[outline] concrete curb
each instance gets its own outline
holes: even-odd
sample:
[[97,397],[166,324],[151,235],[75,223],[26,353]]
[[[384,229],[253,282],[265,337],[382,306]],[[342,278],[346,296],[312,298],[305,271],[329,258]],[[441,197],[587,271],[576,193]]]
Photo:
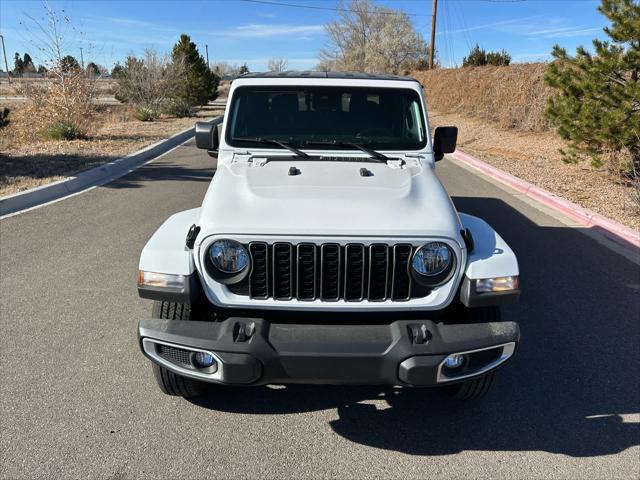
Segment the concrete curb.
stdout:
[[475,169],[523,194],[539,203],[559,212],[585,227],[595,228],[608,238],[626,246],[631,245],[640,249],[640,232],[619,223],[569,201],[550,192],[507,173],[457,149],[451,156],[456,160]]
[[192,138],[194,134],[194,127],[190,127],[167,138],[159,141],[140,150],[124,157],[87,170],[82,171],[73,176],[48,184],[0,198],[0,219],[45,204],[73,195],[93,187],[103,185],[125,175]]

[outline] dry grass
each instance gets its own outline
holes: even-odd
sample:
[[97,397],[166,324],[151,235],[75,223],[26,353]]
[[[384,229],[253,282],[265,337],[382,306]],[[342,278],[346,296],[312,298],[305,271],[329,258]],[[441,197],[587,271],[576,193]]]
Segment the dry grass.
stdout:
[[77,172],[124,156],[191,126],[199,119],[212,117],[223,114],[223,110],[206,107],[199,109],[195,118],[178,118],[164,116],[154,122],[140,122],[134,119],[133,114],[124,105],[98,106],[89,119],[88,135],[86,139],[69,141],[45,140],[37,131],[37,121],[28,114],[28,109],[17,105],[10,114],[11,123],[0,131],[0,196],[7,195],[55,181]]
[[518,64],[506,67],[471,67],[452,69],[439,69],[423,72],[413,72],[412,75],[421,82],[430,108],[442,112],[458,113],[490,120],[505,128],[513,128],[523,131],[534,131],[539,132],[549,130],[549,125],[543,115],[548,99],[553,92],[551,88],[545,85],[543,77],[547,66],[543,62],[530,64]]
[[[12,78],[11,85],[5,77],[0,80],[0,96],[4,96],[8,97],[20,94],[25,88],[36,86],[40,86],[44,83],[49,82],[49,80],[44,78]],[[116,85],[116,80],[109,78],[97,78],[95,82],[96,95],[103,96],[111,96],[114,94]]]

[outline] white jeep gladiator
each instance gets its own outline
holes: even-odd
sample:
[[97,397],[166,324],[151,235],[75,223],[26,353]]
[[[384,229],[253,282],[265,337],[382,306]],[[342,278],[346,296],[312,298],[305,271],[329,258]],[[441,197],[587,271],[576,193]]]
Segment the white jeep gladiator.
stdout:
[[138,289],[141,297],[154,300],[152,318],[139,321],[138,333],[141,350],[152,361],[155,378],[164,393],[188,397],[201,395],[209,384],[248,385],[297,383],[402,385],[407,387],[442,386],[459,398],[469,399],[484,396],[493,382],[496,369],[514,354],[519,340],[519,324],[501,320],[500,305],[519,299],[519,270],[515,255],[504,241],[484,220],[458,212],[435,173],[436,162],[455,150],[457,128],[440,126],[431,134],[421,85],[409,77],[352,73],[288,72],[246,74],[232,82],[224,118],[195,124],[196,145],[217,159],[217,169],[200,207],[174,214],[151,237],[140,255]]

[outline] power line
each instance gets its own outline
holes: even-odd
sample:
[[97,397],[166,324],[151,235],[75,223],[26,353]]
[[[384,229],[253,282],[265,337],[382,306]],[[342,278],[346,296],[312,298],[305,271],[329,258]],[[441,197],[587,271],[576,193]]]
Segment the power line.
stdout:
[[[268,5],[286,7],[320,10],[344,12],[358,13],[351,9],[338,7],[326,7],[314,5],[304,5],[289,3],[280,2],[269,0],[239,0],[241,1],[251,3]],[[387,15],[397,15],[400,13],[404,13],[411,17],[427,17],[427,14],[419,14],[396,11],[392,12],[381,11],[376,13]]]

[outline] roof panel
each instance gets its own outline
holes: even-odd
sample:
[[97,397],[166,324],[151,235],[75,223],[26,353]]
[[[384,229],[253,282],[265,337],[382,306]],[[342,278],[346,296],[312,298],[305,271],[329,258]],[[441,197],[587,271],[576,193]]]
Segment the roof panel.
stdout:
[[242,75],[238,78],[317,78],[344,79],[357,79],[411,81],[417,82],[417,80],[408,76],[401,76],[389,74],[383,74],[359,72],[332,72],[310,71],[286,71],[284,72],[253,72]]

